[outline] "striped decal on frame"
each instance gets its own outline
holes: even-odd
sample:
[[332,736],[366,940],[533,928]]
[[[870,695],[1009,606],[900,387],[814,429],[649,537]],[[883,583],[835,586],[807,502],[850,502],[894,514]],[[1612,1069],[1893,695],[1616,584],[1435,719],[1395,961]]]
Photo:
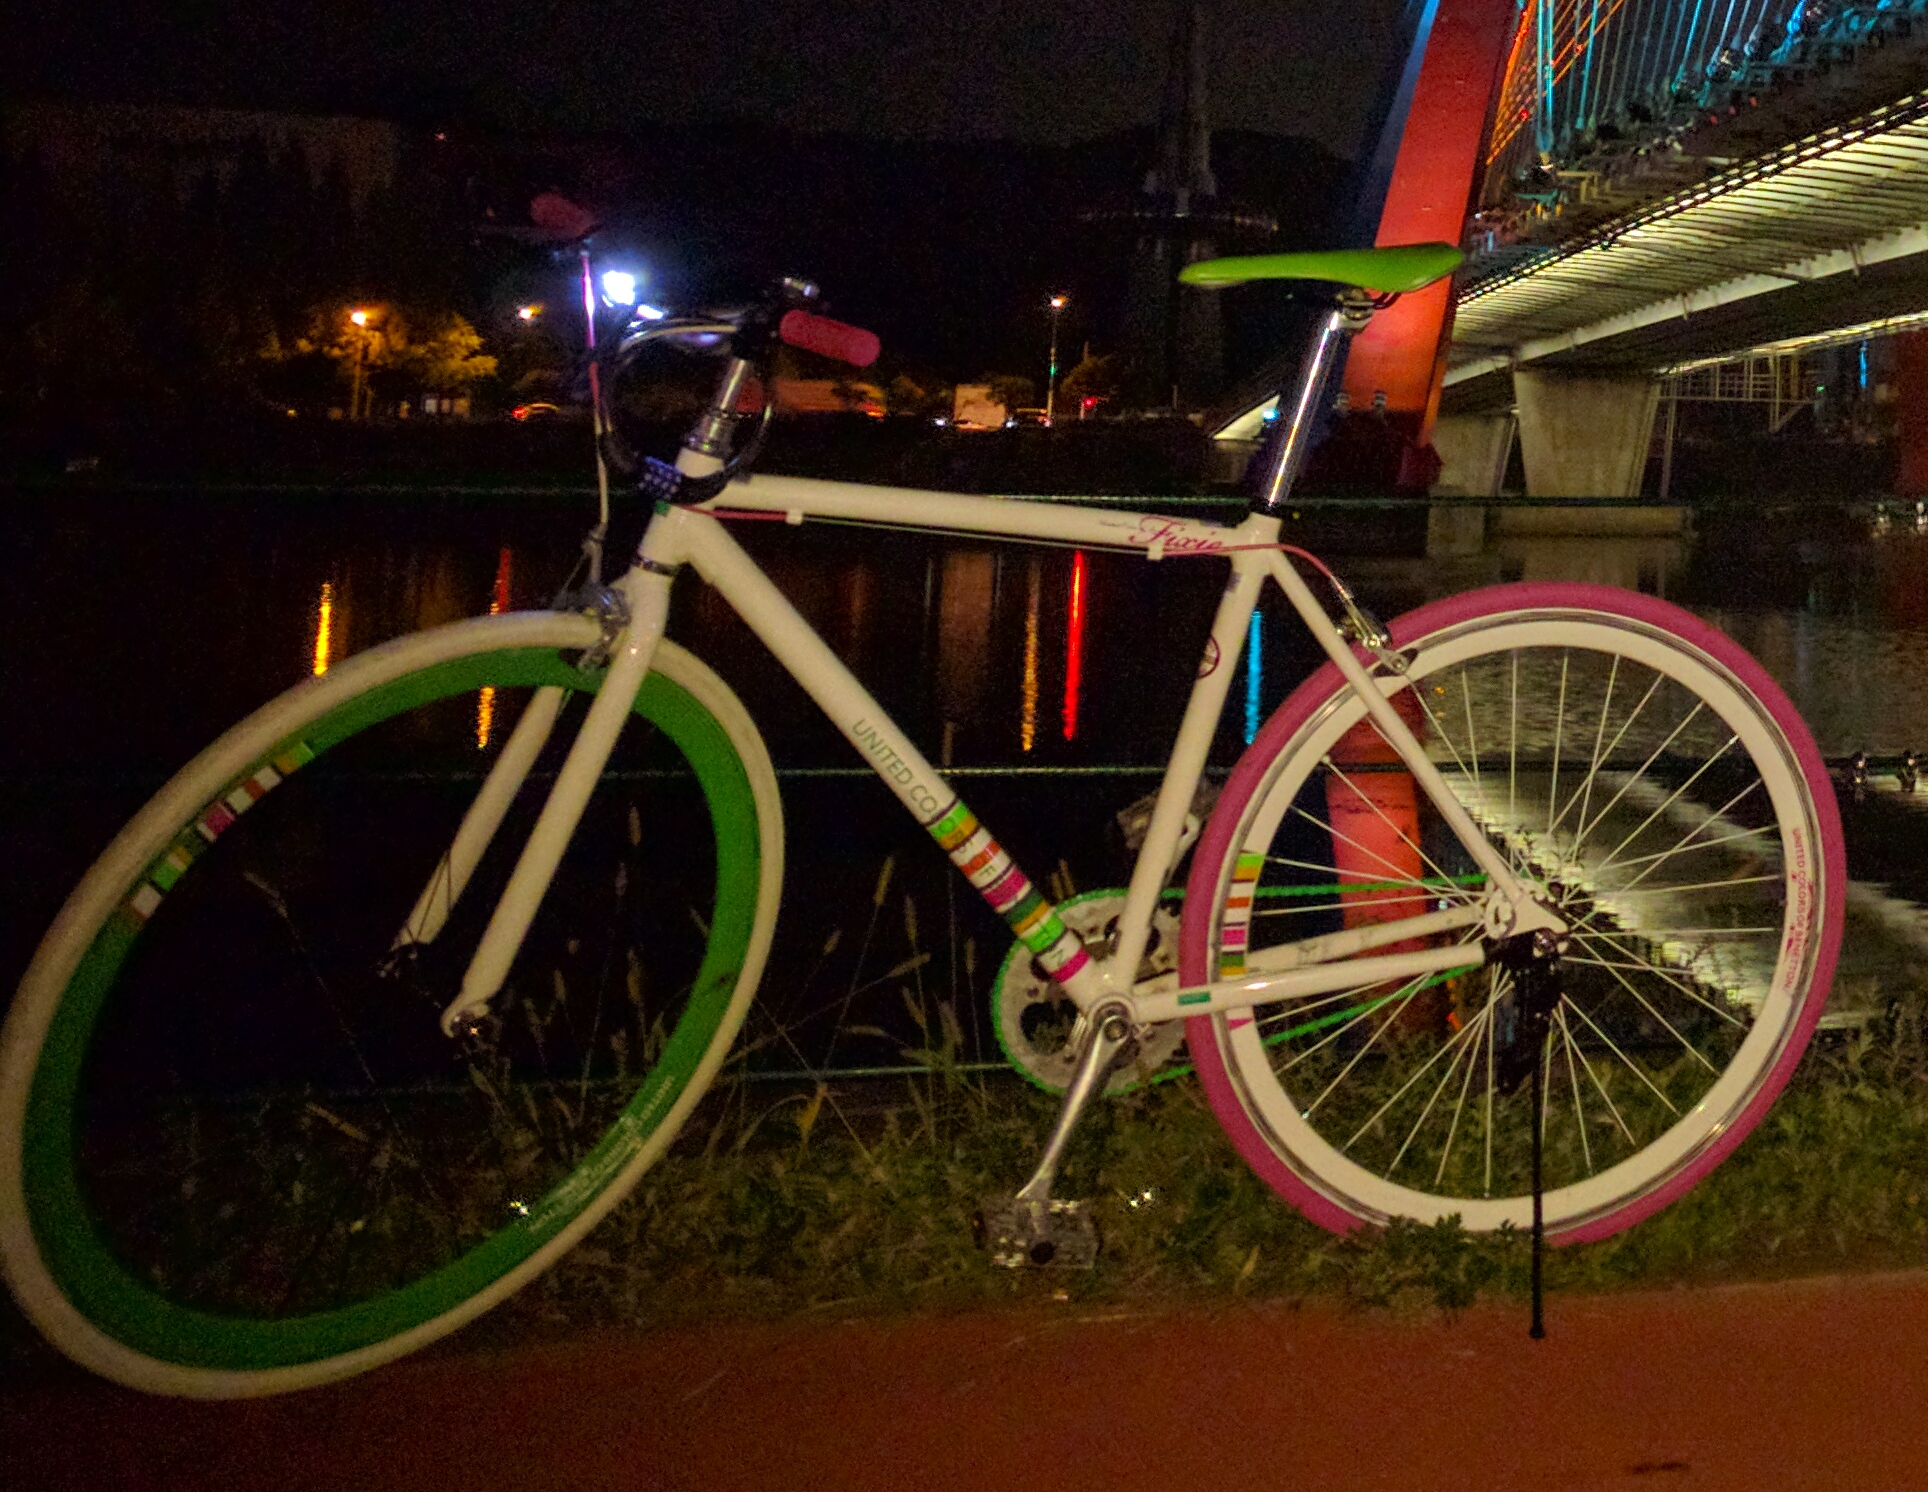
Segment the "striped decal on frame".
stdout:
[[960,799],[956,798],[926,827],[942,849],[1053,978],[1062,984],[1088,965],[1090,959],[1078,937],[1066,928],[1053,905],[1047,901]]

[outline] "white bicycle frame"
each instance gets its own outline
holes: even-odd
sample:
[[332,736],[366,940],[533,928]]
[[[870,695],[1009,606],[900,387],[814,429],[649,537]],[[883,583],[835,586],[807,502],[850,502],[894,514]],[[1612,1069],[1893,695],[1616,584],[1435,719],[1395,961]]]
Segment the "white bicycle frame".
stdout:
[[[615,584],[629,614],[610,651],[607,673],[443,1022],[446,1031],[479,1018],[501,985],[644,679],[664,627],[672,578],[686,564],[718,590],[918,821],[940,838],[960,868],[1027,941],[1081,1010],[1119,1002],[1143,1025],[1481,965],[1487,956],[1480,940],[1364,958],[1373,948],[1422,936],[1480,928],[1491,938],[1565,927],[1555,914],[1535,901],[1448,787],[1388,698],[1404,685],[1396,669],[1380,674],[1345,637],[1278,547],[1279,519],[1256,511],[1239,525],[1018,499],[934,493],[765,475],[740,480],[700,507],[659,505],[630,570]],[[750,516],[797,525],[815,518],[936,532],[987,535],[1141,554],[1149,563],[1214,555],[1229,560],[1231,571],[1132,875],[1114,953],[1094,964],[934,768],[726,530],[725,517]],[[1276,582],[1433,806],[1488,880],[1479,902],[1250,951],[1245,975],[1179,989],[1174,976],[1136,983],[1154,908],[1181,851],[1182,831],[1265,578]],[[430,894],[439,891],[443,916],[500,820],[499,804],[514,792],[554,723],[555,711],[539,698],[486,781]],[[418,907],[400,941],[428,941],[441,923]],[[1033,938],[1039,926],[1054,926],[1064,939],[1059,966]],[[946,823],[975,830],[968,842],[944,843]]]

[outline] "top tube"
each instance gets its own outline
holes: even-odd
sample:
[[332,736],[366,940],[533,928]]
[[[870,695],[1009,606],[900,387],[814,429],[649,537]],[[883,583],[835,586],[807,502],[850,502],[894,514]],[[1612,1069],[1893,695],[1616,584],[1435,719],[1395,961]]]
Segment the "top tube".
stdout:
[[1055,500],[1049,503],[1020,496],[982,496],[844,483],[789,476],[757,475],[737,480],[716,498],[695,508],[715,516],[750,515],[800,523],[810,518],[894,527],[918,531],[975,533],[1139,553],[1152,560],[1229,554],[1245,545],[1269,543],[1276,537],[1278,519],[1256,514],[1234,526],[1203,519],[1086,506]]

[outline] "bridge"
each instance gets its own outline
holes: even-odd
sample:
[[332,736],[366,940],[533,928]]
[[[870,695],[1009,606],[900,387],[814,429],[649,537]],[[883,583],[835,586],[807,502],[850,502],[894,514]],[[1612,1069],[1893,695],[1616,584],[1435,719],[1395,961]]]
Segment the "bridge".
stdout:
[[[1828,348],[1876,346],[1881,395],[1899,411],[1902,486],[1928,494],[1928,0],[1413,0],[1413,48],[1383,135],[1379,244],[1458,236],[1470,253],[1447,302],[1396,308],[1359,341],[1346,374],[1347,402],[1403,421],[1416,447],[1430,442],[1444,464],[1431,490],[1496,495],[1517,442],[1528,495],[1633,496],[1652,484],[1649,456],[1658,436],[1664,490],[1678,411],[1697,400],[1761,403],[1764,427],[1778,427],[1816,403]],[[1250,431],[1250,416],[1225,427],[1227,436]],[[1857,376],[1869,386],[1869,356],[1860,352]]]
[[[1833,5],[1812,0],[1532,0],[1522,11],[1501,73],[1456,302],[1434,440],[1446,464],[1441,485],[1472,493],[1496,492],[1516,429],[1529,494],[1631,496],[1639,491],[1661,409],[1664,485],[1680,401],[1721,392],[1720,367],[1732,398],[1761,398],[1770,424],[1814,395],[1801,353],[1901,336],[1885,357],[1904,408],[1928,399],[1917,332],[1928,323],[1928,3],[1918,0]],[[1912,462],[1904,428],[1904,482],[1928,476],[1918,452]]]

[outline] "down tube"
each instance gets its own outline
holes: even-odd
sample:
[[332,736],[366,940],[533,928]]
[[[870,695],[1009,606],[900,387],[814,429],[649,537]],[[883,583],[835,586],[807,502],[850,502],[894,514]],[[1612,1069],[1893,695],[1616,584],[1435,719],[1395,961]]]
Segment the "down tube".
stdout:
[[678,512],[690,562],[725,598],[911,812],[1040,964],[1082,1008],[1103,995],[1103,982],[1080,941],[1002,847],[768,578],[714,519],[687,509]]

